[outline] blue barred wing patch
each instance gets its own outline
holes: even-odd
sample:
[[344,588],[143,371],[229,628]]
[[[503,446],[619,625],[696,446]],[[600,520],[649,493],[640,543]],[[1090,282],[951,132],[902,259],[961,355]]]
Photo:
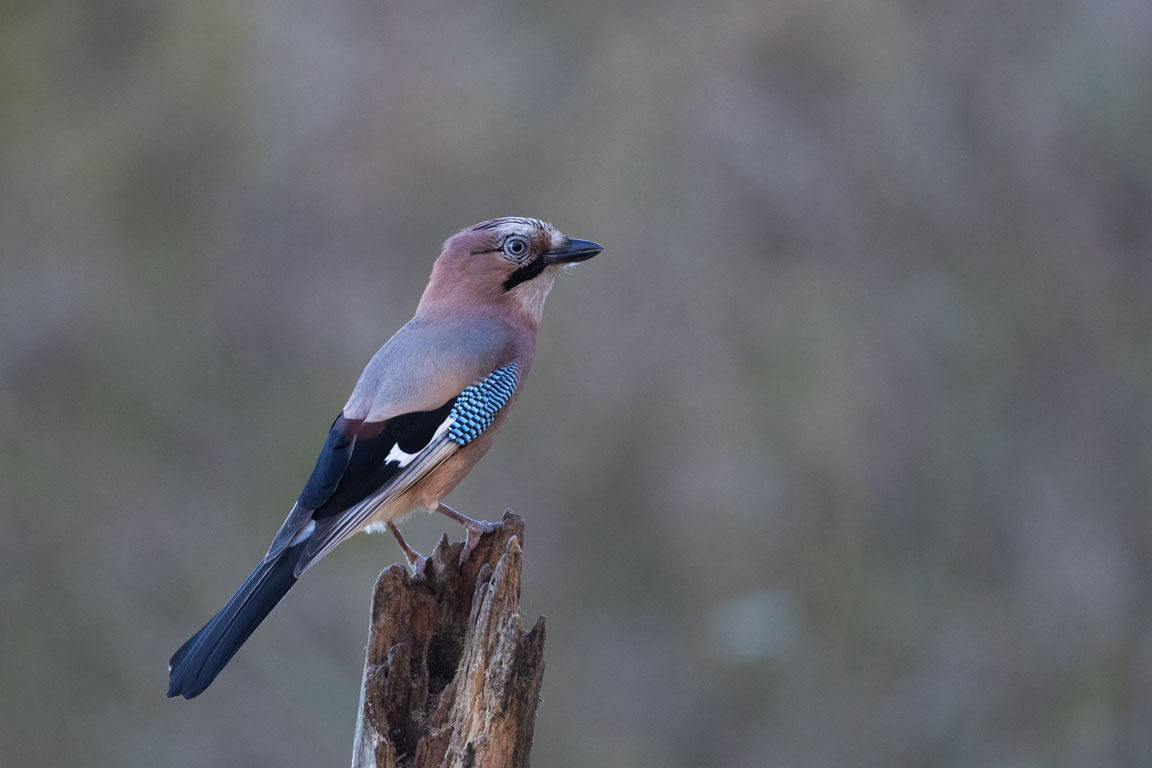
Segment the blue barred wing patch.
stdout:
[[457,398],[449,416],[448,438],[461,446],[465,446],[485,431],[491,424],[496,414],[507,402],[515,391],[517,366],[516,362],[512,362],[497,369],[483,381],[468,387]]

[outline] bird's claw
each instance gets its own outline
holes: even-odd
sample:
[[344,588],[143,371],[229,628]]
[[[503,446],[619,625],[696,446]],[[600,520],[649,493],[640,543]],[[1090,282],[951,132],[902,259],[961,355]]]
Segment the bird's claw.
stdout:
[[501,524],[471,518],[461,514],[440,501],[435,510],[459,523],[465,528],[467,533],[464,547],[461,554],[458,565],[462,566],[467,559],[482,536],[498,529]]
[[426,564],[427,558],[421,555],[417,554],[413,557],[409,557],[407,558],[411,573],[412,578],[423,578]]
[[423,577],[426,562],[426,558],[414,550],[409,546],[397,527],[392,522],[388,522],[387,526],[401,547],[412,573],[413,578]]
[[487,521],[478,520],[474,520],[469,523],[465,524],[466,534],[466,538],[459,561],[459,565],[463,566],[476,545],[484,534],[492,532],[499,528],[499,524]]

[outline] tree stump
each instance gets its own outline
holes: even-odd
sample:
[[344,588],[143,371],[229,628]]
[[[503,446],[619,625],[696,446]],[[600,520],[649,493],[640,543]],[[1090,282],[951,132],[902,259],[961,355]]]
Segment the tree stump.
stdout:
[[407,568],[395,564],[382,572],[375,585],[352,763],[353,768],[520,768],[527,765],[544,666],[545,620],[541,616],[530,631],[524,632],[519,610],[524,519],[508,510],[496,530],[483,535],[465,563],[458,563],[464,544],[442,538],[419,576],[411,577]]

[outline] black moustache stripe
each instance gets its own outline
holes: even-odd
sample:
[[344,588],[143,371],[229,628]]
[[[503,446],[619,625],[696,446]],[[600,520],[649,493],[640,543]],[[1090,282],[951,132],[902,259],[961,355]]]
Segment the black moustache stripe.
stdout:
[[517,269],[507,278],[503,284],[503,288],[507,291],[522,283],[533,279],[541,274],[548,265],[544,258],[538,258],[532,262]]

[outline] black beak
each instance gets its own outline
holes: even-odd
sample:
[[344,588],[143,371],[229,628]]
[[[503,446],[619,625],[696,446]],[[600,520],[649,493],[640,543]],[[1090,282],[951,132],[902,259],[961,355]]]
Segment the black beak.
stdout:
[[542,259],[548,264],[553,265],[579,262],[592,258],[603,250],[602,246],[592,241],[576,239],[569,239],[564,249],[550,251],[542,255]]

